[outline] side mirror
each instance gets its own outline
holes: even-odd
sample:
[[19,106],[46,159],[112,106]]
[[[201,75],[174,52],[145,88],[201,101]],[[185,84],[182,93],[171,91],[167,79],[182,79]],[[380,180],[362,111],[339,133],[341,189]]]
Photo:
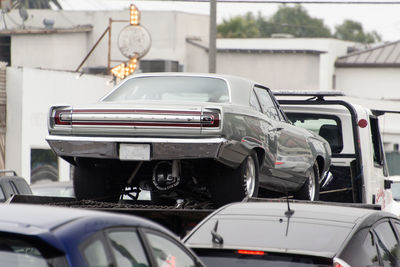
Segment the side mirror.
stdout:
[[390,189],[393,182],[394,181],[390,180],[385,179],[384,182],[384,189]]

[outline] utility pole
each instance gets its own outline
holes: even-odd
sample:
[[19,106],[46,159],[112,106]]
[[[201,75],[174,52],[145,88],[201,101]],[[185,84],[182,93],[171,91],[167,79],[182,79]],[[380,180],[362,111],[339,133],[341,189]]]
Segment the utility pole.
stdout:
[[210,0],[210,20],[209,41],[209,73],[216,73],[216,41],[217,33],[216,22],[217,4],[217,0]]

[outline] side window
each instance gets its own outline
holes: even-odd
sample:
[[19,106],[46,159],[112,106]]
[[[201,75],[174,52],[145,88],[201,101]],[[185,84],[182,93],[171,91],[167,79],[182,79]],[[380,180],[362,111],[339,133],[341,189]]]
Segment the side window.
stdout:
[[292,113],[288,112],[287,115],[289,119],[293,124],[293,125],[301,127],[314,132],[324,138],[329,144],[333,153],[340,153],[343,149],[343,144],[342,127],[340,118],[336,116],[332,115],[313,114],[299,113]]
[[4,202],[6,199],[5,195],[2,188],[0,186],[0,202]]
[[400,251],[398,242],[394,232],[389,222],[386,221],[381,223],[374,227],[374,231],[376,234],[376,241],[380,256],[384,266],[397,266],[400,262]]
[[82,253],[86,261],[90,267],[109,266],[112,264],[107,255],[104,243],[100,239],[94,238],[84,245],[82,249]]
[[383,150],[381,141],[379,128],[378,119],[370,116],[371,139],[372,138],[373,149],[374,163],[378,164],[379,165],[383,165],[384,163],[383,158],[384,160]]
[[379,266],[379,262],[378,253],[375,241],[374,236],[372,232],[369,232],[367,235],[366,239],[364,241],[363,245],[363,249],[365,252],[366,258],[365,256],[365,261],[364,263],[369,266]]
[[260,112],[262,112],[260,105],[255,94],[254,90],[252,90],[250,98],[250,106],[254,109]]
[[280,119],[278,112],[273,100],[272,101],[271,97],[266,89],[258,87],[255,87],[255,91],[258,99],[261,105],[262,110],[264,114],[265,114],[272,119],[277,120],[279,121]]
[[117,230],[109,232],[107,235],[110,241],[110,243],[115,260],[116,259],[118,267],[122,267],[126,266],[128,267],[137,266],[144,267],[149,265],[144,249],[138,235],[136,231],[132,229],[133,230]]
[[179,246],[171,240],[161,236],[157,234],[149,233],[145,233],[148,239],[154,256],[157,262],[158,266],[169,267],[173,267],[177,266],[188,267],[197,266],[193,258]]

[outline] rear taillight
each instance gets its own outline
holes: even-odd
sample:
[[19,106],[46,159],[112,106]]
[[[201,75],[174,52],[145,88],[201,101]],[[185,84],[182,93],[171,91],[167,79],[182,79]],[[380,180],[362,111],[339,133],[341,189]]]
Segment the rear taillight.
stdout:
[[239,254],[246,255],[257,255],[261,256],[265,254],[265,252],[263,251],[246,250],[237,250],[238,255]]
[[203,112],[203,113],[201,116],[201,126],[204,127],[213,127],[215,128],[220,126],[220,114],[217,112]]
[[72,115],[70,110],[63,110],[59,111],[55,111],[54,114],[54,123],[56,126],[59,125],[71,125],[72,119]]
[[341,259],[337,258],[334,258],[333,265],[333,267],[351,267],[350,265]]

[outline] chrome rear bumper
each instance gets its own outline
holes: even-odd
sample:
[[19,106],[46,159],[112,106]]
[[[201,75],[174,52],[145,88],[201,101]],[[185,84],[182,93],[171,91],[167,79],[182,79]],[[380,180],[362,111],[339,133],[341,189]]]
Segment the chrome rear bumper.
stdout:
[[109,137],[79,137],[71,136],[49,135],[45,138],[50,146],[58,156],[73,157],[101,158],[108,159],[119,159],[119,148],[121,143],[126,144],[150,144],[150,160],[190,159],[203,158],[217,158],[220,149],[222,145],[228,143],[228,140],[221,138],[155,138]]

